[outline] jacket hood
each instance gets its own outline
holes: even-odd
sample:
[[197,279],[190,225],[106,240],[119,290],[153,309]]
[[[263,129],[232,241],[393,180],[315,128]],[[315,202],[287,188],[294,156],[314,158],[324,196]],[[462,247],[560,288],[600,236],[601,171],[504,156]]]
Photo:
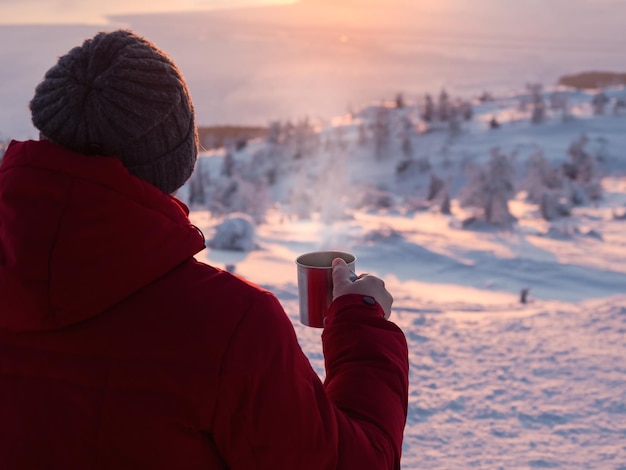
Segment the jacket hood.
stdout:
[[0,170],[0,328],[21,331],[30,331],[56,329],[82,321],[99,314],[162,276],[204,248],[203,236],[188,220],[188,209],[184,204],[129,173],[116,157],[87,156],[67,150],[47,141],[13,142],[6,151]]

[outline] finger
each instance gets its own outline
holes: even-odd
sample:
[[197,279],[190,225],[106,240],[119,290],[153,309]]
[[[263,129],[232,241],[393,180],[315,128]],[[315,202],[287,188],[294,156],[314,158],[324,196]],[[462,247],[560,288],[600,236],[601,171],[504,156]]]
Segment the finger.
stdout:
[[332,265],[332,273],[333,289],[336,290],[336,289],[351,283],[350,278],[350,270],[348,266],[344,260],[340,258],[334,258]]

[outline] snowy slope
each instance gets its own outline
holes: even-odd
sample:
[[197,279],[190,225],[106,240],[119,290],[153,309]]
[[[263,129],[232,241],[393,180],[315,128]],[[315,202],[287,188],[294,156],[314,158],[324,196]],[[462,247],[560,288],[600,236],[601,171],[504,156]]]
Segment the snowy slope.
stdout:
[[[276,142],[254,141],[241,151],[230,149],[230,176],[224,175],[224,150],[204,154],[194,176],[207,182],[206,204],[214,208],[213,214],[196,201],[191,217],[210,239],[228,209],[211,201],[212,188],[223,188],[235,179],[240,184],[226,203],[255,215],[257,249],[246,252],[207,250],[200,259],[229,268],[276,293],[293,321],[304,350],[319,374],[323,376],[320,331],[299,325],[294,257],[306,251],[328,248],[354,251],[359,271],[381,275],[395,298],[393,318],[406,332],[411,353],[410,402],[402,468],[456,469],[473,468],[508,468],[626,469],[626,368],[622,360],[626,350],[626,244],[624,237],[626,202],[626,116],[609,112],[595,116],[591,104],[595,92],[570,92],[567,120],[561,110],[548,110],[542,123],[531,124],[532,109],[520,110],[526,92],[473,104],[473,119],[461,123],[461,130],[451,135],[449,123],[424,123],[420,116],[424,108],[414,103],[396,110],[391,102],[384,110],[392,116],[391,133],[380,156],[376,152],[376,139],[370,136],[363,144],[359,126],[370,124],[380,110],[374,106],[314,127],[309,148],[283,135]],[[567,149],[583,135],[587,137],[586,151],[596,159],[596,175],[603,188],[602,198],[572,207],[571,215],[543,220],[538,204],[530,203],[519,189],[528,175],[528,161],[539,149],[555,169],[570,160]],[[458,197],[469,180],[467,168],[488,162],[492,148],[513,156],[515,192],[507,206],[517,221],[502,227],[483,223],[465,227],[462,221],[477,211],[459,206]],[[451,214],[442,214],[439,199],[425,200],[433,172],[450,184]],[[398,175],[398,165],[408,158],[402,146],[405,116],[411,121],[411,161],[429,165]],[[502,126],[490,130],[488,122],[495,114]],[[609,92],[614,101],[625,93],[620,88]],[[527,303],[520,303],[520,292],[529,288]],[[179,194],[187,201],[191,193],[189,184]],[[544,91],[546,103],[552,91]]]

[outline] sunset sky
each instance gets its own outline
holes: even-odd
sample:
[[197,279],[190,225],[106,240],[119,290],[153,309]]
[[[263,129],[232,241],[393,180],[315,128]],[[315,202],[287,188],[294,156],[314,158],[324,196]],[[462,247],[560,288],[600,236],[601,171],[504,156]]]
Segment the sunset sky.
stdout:
[[[113,17],[151,13],[164,13],[230,9],[248,6],[277,5],[296,7],[276,12],[275,20],[289,21],[291,26],[316,24],[332,27],[336,26],[366,29],[378,29],[399,28],[450,33],[497,34],[522,37],[582,36],[587,38],[624,39],[622,19],[626,13],[626,0],[518,0],[514,2],[506,0],[217,0],[110,0],[104,2],[87,2],[80,0],[0,0],[0,24],[106,24]],[[249,18],[257,22],[273,18],[272,7],[261,13],[258,8]]]
[[0,0],[0,24],[49,23],[105,23],[107,16],[118,15],[174,12],[231,8],[246,6],[273,5],[300,3],[315,9],[320,18],[325,17],[330,21],[342,18],[341,10],[364,14],[373,12],[407,20],[407,15],[416,15],[412,18],[419,23],[419,15],[426,15],[464,17],[469,21],[478,16],[484,21],[495,21],[513,18],[517,15],[532,14],[557,18],[567,22],[577,18],[581,20],[580,25],[584,26],[586,20],[592,28],[600,16],[606,20],[621,16],[626,9],[626,0],[520,0],[513,2],[502,0],[285,0],[181,0],[174,2],[170,0],[108,0],[104,2],[85,2],[81,0]]
[[82,0],[0,0],[0,24],[51,23],[105,23],[107,15],[114,15],[173,12],[214,9],[219,8],[231,8],[241,6],[254,6],[268,4],[278,4],[293,3],[298,0],[178,0],[174,2],[170,0],[109,0],[101,2],[86,2]]

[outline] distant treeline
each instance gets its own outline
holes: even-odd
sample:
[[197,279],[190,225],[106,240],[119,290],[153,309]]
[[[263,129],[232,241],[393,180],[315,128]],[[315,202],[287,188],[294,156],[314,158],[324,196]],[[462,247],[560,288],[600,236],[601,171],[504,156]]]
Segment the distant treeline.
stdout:
[[626,73],[605,72],[595,71],[588,72],[584,72],[572,75],[563,76],[559,80],[560,85],[572,87],[578,89],[599,89],[609,86],[626,85]]
[[203,148],[208,150],[217,148],[234,146],[239,147],[245,146],[248,140],[266,136],[268,131],[267,128],[250,126],[199,126],[198,129],[200,143]]

